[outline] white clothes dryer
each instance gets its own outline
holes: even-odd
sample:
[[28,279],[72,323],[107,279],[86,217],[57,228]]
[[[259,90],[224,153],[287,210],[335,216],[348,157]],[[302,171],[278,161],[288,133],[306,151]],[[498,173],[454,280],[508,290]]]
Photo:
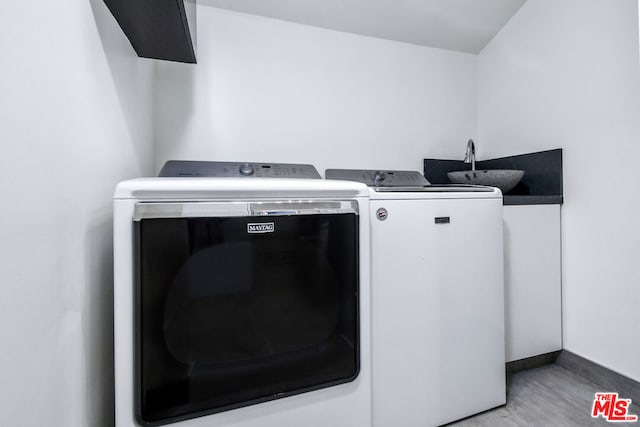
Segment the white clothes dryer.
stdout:
[[171,162],[163,170],[164,177],[129,180],[118,184],[114,197],[114,309],[116,426],[163,425],[232,427],[333,426],[371,426],[369,251],[369,195],[366,186],[357,183],[321,180],[312,165],[201,162]]
[[431,186],[420,172],[412,171],[385,171],[328,169],[325,178],[359,181],[370,186],[372,297],[372,364],[373,424],[377,427],[425,427],[442,425],[506,403],[503,260],[502,195],[497,188],[472,186]]

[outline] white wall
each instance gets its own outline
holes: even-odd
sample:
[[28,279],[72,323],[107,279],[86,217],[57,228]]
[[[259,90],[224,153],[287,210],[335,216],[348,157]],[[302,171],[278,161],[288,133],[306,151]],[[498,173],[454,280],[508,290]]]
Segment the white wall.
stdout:
[[529,0],[478,57],[479,142],[489,156],[506,155],[560,147],[564,149],[564,188],[565,202],[562,209],[563,325],[564,348],[640,381],[640,308],[640,229],[638,225],[640,168],[640,72],[639,65],[637,0]]
[[113,424],[112,287],[111,198],[116,181],[152,172],[152,70],[150,62],[138,59],[101,0],[74,0],[62,2],[0,2],[0,49],[2,65],[0,76],[0,326],[0,426],[107,426]]
[[[137,58],[101,0],[64,2],[0,2],[0,50],[3,68],[0,83],[0,334],[3,343],[0,353],[0,425],[109,425],[113,422],[112,349],[111,193],[117,180],[154,173],[167,158],[307,162],[319,167],[408,168],[420,170],[423,156],[461,158],[467,138],[478,136],[480,158],[558,147],[565,148],[565,203],[563,207],[564,347],[640,381],[638,329],[640,322],[640,282],[636,184],[640,179],[640,80],[635,0],[529,0],[480,57],[335,32],[199,6],[199,65],[156,63],[154,88],[158,100],[152,108],[152,62]],[[478,64],[478,101],[476,105],[476,60]],[[154,160],[151,134],[157,132]]]
[[476,135],[476,56],[316,28],[198,5],[198,65],[158,63],[156,68],[155,91],[156,169],[169,159],[185,159],[312,163],[323,173],[325,168],[389,168],[422,170],[422,158],[426,156],[463,158],[467,139]]

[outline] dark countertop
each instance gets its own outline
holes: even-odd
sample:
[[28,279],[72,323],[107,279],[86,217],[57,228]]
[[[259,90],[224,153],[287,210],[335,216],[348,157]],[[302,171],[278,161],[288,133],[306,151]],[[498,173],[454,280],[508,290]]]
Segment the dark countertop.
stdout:
[[[502,196],[504,205],[524,205],[563,204],[562,150],[563,149],[554,149],[545,151],[486,160],[476,161],[476,169],[516,169],[525,171],[524,176],[518,185]],[[459,160],[431,159],[424,159],[424,175],[431,184],[450,184],[447,172],[469,169],[469,165]]]

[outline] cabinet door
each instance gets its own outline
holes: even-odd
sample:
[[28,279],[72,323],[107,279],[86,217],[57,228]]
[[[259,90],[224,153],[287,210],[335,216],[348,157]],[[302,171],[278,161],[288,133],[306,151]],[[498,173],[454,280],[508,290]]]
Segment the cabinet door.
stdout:
[[505,268],[506,328],[506,354],[508,362],[562,349],[561,324],[561,280],[560,205],[532,205],[527,206],[504,206]]
[[505,399],[504,364],[504,314],[501,200],[417,200],[371,201],[372,211],[385,207],[389,215],[383,222],[372,216],[372,304],[374,425],[379,426],[403,425],[408,426],[440,425],[503,404]]

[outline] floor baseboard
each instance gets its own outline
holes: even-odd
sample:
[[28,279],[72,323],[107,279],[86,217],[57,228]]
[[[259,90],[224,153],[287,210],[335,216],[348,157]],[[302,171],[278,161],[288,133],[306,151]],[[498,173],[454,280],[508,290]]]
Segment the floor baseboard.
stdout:
[[640,383],[634,380],[566,350],[562,350],[558,356],[555,363],[559,366],[581,377],[602,388],[602,392],[618,392],[621,398],[631,399],[634,404],[640,404]]
[[557,351],[534,356],[527,358],[506,363],[506,368],[507,376],[510,376],[518,372],[519,372],[536,368],[546,365],[554,363],[561,351]]

